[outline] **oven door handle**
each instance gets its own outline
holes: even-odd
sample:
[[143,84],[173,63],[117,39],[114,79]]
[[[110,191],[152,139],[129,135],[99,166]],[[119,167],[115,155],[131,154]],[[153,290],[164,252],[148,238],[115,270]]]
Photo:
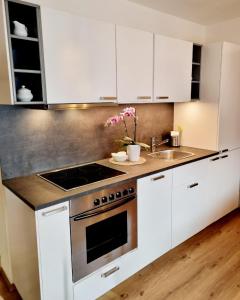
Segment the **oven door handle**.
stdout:
[[90,211],[82,213],[74,217],[73,218],[74,221],[79,221],[83,219],[84,219],[101,214],[116,208],[120,206],[129,202],[130,201],[134,200],[136,197],[137,196],[133,195],[113,203],[110,205],[108,205],[94,209],[94,211]]

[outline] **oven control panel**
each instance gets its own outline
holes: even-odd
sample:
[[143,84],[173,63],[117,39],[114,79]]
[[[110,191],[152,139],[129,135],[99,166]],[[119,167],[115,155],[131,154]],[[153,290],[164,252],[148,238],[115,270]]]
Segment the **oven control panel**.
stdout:
[[111,202],[115,200],[123,198],[129,195],[131,195],[135,193],[135,187],[130,187],[127,189],[123,189],[125,190],[118,191],[114,193],[111,193],[100,198],[97,198],[93,200],[93,206],[95,206],[96,207],[106,203]]
[[70,201],[70,217],[102,206],[111,204],[113,202],[118,201],[127,197],[132,196],[136,194],[136,180],[131,180],[121,184],[115,185],[111,187],[102,189],[102,190],[85,195],[81,197],[79,197]]

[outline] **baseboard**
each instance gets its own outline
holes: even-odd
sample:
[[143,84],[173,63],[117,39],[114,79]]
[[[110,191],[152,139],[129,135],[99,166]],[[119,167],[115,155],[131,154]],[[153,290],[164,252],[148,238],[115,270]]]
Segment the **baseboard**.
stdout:
[[2,278],[4,283],[9,291],[10,292],[16,291],[16,286],[10,282],[5,272],[2,268],[1,266],[0,268],[0,275]]

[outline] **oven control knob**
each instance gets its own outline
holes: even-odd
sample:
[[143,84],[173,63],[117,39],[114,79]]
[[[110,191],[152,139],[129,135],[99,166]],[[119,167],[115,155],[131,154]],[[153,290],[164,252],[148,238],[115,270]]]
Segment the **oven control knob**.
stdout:
[[95,207],[96,206],[100,205],[100,199],[95,199],[93,203]]
[[127,196],[128,194],[128,190],[126,189],[124,190],[123,191],[123,196]]
[[132,188],[128,188],[130,189],[128,190],[130,194],[134,193],[134,191],[135,191],[133,187],[130,187]]
[[114,194],[110,194],[109,197],[110,202],[111,201],[114,200],[115,197]]
[[120,198],[121,196],[121,192],[117,192],[116,194],[116,198]]
[[108,200],[106,196],[105,196],[103,197],[102,198],[102,203],[106,203],[107,201]]

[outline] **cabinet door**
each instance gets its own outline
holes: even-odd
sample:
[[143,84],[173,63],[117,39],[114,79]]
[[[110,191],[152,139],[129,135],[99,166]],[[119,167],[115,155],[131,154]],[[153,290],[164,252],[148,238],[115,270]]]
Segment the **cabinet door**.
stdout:
[[153,34],[151,33],[125,27],[117,26],[116,30],[117,52],[117,76],[118,102],[122,103],[126,102],[130,103],[139,102],[152,102],[153,86]]
[[158,35],[155,35],[154,64],[154,101],[163,102],[183,102],[191,100],[191,79],[192,61],[192,57],[193,43],[181,40],[166,37]]
[[174,187],[173,192],[172,217],[173,221],[172,226],[172,230],[173,248],[203,229],[207,225],[205,213],[207,211],[206,190],[205,180],[201,179],[197,181],[189,181],[189,183]]
[[48,103],[71,103],[111,101],[116,101],[116,64],[115,41],[115,25],[82,18],[78,16],[46,8],[42,8],[42,15],[43,37],[47,95]]
[[172,182],[172,170],[149,176],[138,180],[138,241],[139,251],[141,254],[141,260],[142,267],[156,259],[171,248],[171,204]]
[[36,212],[37,235],[38,241],[39,263],[41,294],[41,300],[51,300],[55,299],[62,300],[73,300],[72,274],[71,261],[70,229],[69,222],[69,204],[67,202],[61,204],[55,205],[45,209],[40,210]]
[[239,82],[240,74],[240,46],[235,44],[227,43],[223,43],[222,56],[221,84],[220,89],[220,99],[219,122],[219,150],[227,149],[231,150],[240,147],[240,124],[239,120],[240,110],[240,86]]
[[239,197],[239,183],[240,177],[239,173],[240,159],[240,150],[234,150],[234,151],[223,153],[217,156],[210,159],[209,164],[207,180],[208,184],[208,201],[209,205],[208,216],[210,223],[215,221],[222,217],[233,210],[238,207]]

